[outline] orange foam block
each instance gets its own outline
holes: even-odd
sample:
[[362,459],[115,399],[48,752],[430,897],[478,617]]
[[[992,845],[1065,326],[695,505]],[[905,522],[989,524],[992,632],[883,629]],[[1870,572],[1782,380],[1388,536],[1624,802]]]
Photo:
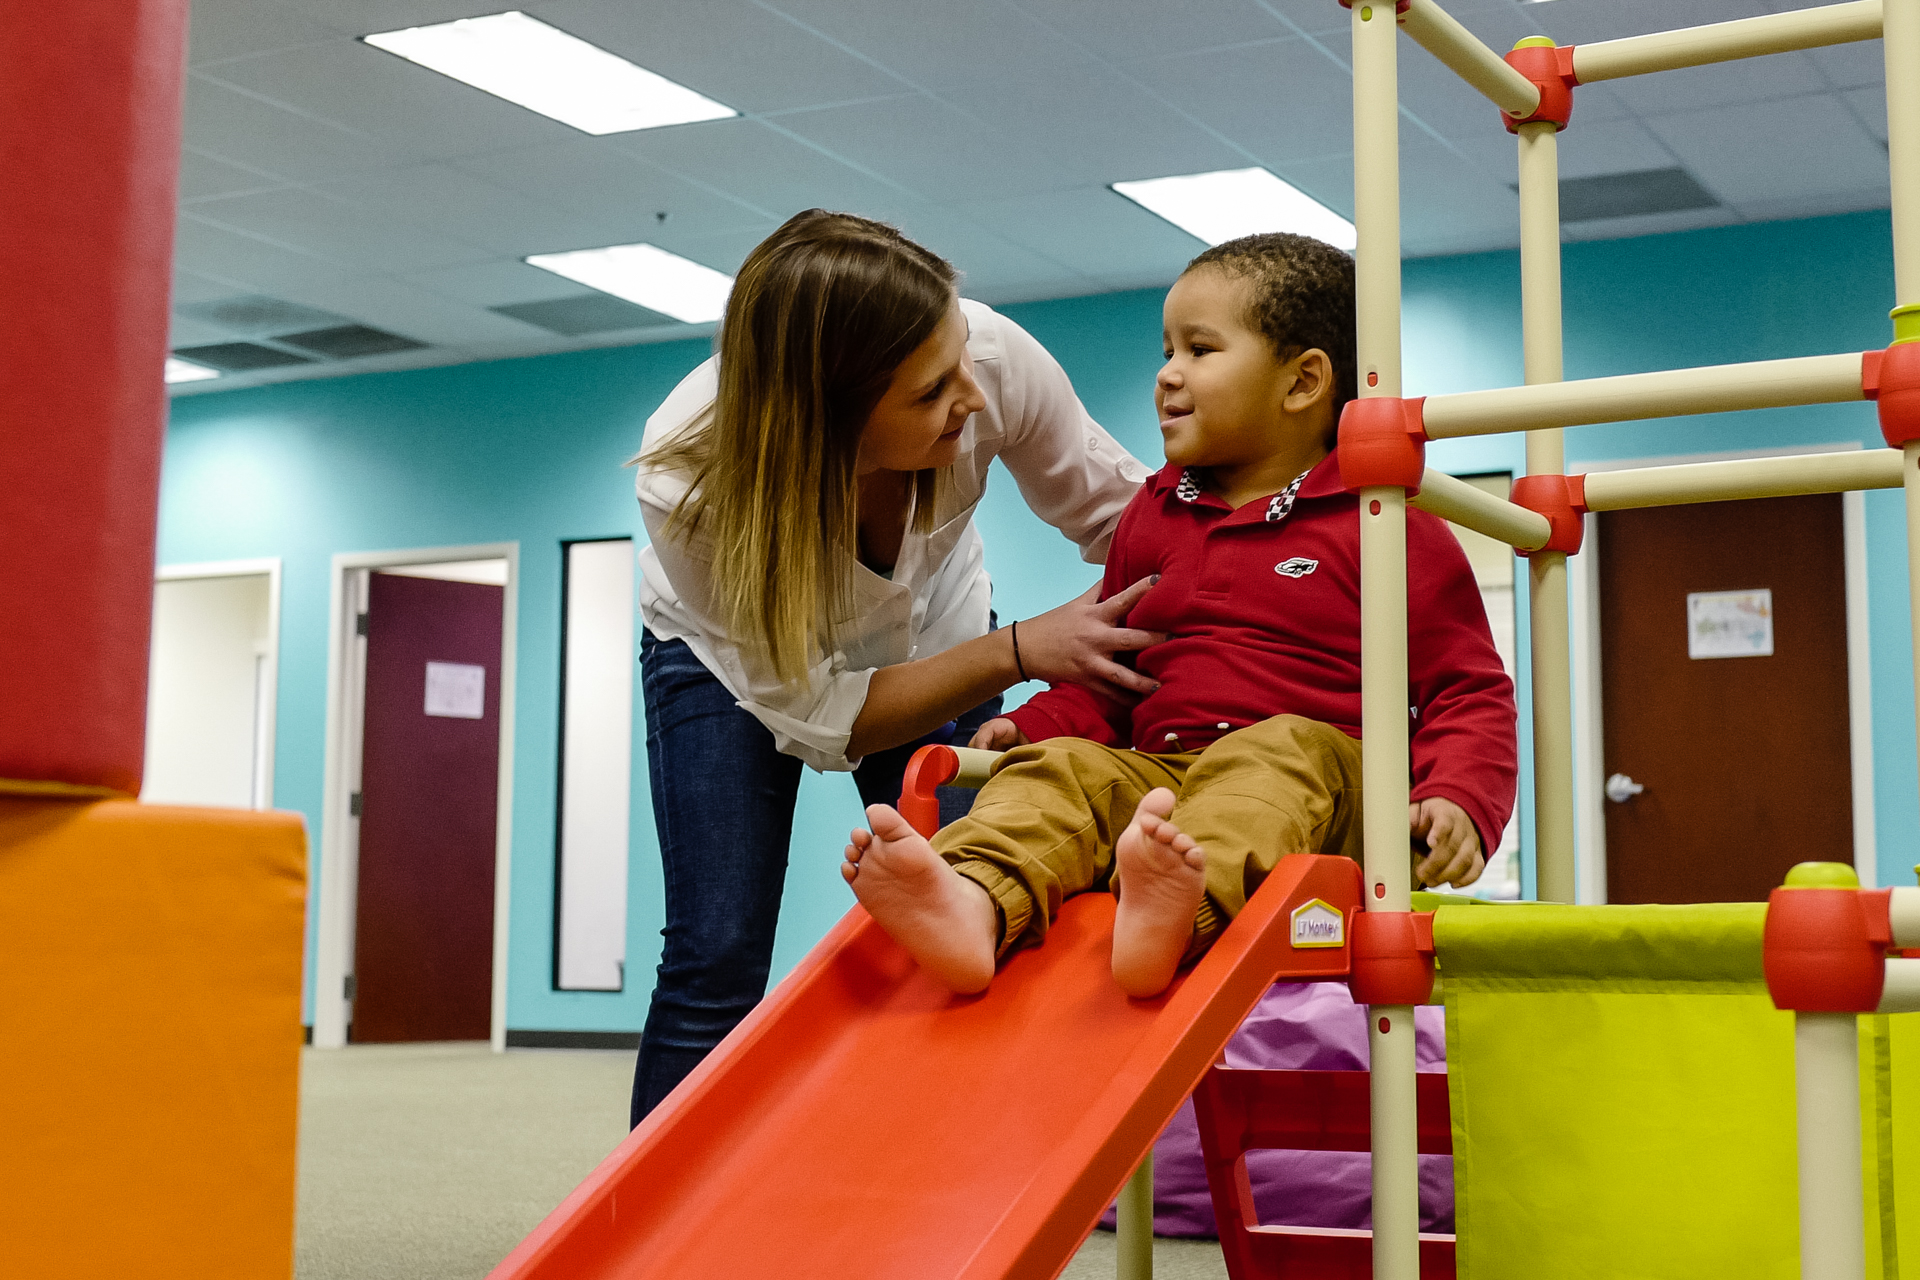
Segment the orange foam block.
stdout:
[[305,835],[298,815],[92,802],[0,799],[0,1228],[0,1273],[46,1280],[131,1276],[208,1280],[291,1276],[305,876]]

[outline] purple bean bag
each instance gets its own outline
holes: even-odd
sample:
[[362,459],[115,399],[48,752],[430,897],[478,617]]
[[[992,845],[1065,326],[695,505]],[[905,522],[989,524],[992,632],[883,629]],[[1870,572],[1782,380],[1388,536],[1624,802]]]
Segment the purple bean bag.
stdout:
[[[1230,1067],[1311,1070],[1367,1070],[1368,1058],[1365,1010],[1353,1003],[1344,984],[1330,983],[1276,984],[1262,998],[1226,1047],[1225,1061]],[[1246,1161],[1261,1224],[1370,1229],[1370,1156],[1363,1152],[1287,1151],[1251,1151]],[[1209,1237],[1217,1234],[1192,1101],[1187,1100],[1154,1145],[1155,1234],[1172,1237]],[[1420,1155],[1421,1231],[1452,1233],[1454,1212],[1451,1156]],[[1445,1072],[1444,1010],[1434,1005],[1415,1009],[1417,1070]],[[1115,1214],[1110,1207],[1100,1225],[1111,1230]]]

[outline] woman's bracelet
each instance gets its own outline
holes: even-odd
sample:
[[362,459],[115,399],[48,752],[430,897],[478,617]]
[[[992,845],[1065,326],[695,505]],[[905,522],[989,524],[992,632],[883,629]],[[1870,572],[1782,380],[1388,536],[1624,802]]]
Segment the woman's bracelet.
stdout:
[[1026,682],[1030,679],[1025,671],[1022,659],[1017,630],[1018,621],[1014,621],[1010,626],[1013,649],[1016,666],[1021,682]]

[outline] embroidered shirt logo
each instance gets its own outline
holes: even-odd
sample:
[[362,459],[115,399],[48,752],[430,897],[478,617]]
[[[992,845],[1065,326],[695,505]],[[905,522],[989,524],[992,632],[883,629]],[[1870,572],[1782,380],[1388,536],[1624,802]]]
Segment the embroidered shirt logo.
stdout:
[[1291,946],[1296,949],[1323,948],[1336,948],[1344,945],[1344,915],[1325,900],[1314,898],[1291,912]]
[[1296,579],[1302,578],[1316,571],[1320,564],[1317,560],[1304,557],[1293,557],[1275,566],[1275,572],[1283,576]]

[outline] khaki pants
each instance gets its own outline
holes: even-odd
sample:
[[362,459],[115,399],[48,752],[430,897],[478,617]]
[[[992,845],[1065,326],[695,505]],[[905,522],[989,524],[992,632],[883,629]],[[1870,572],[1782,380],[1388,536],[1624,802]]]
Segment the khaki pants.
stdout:
[[1207,881],[1188,958],[1204,952],[1283,856],[1301,851],[1361,858],[1361,744],[1332,726],[1288,714],[1227,734],[1202,751],[1161,755],[1107,747],[1083,739],[1057,738],[1013,749],[1002,756],[969,815],[939,831],[933,846],[956,870],[988,889],[1002,917],[1000,954],[1039,943],[1066,897],[1111,884],[1115,843],[1149,790],[1165,786],[1177,794],[1171,820],[1204,848]]

